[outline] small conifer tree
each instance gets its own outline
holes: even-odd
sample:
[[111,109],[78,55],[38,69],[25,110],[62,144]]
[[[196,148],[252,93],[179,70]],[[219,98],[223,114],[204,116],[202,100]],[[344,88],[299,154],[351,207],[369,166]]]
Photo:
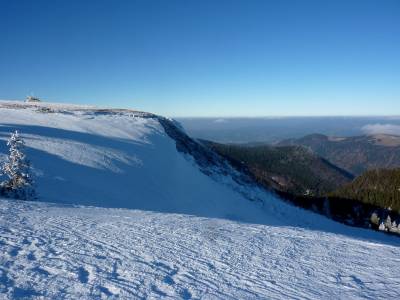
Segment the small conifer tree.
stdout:
[[392,227],[392,223],[390,215],[388,215],[386,220],[385,223],[385,227],[389,229]]
[[0,194],[7,197],[24,200],[32,200],[36,198],[33,186],[33,179],[31,173],[31,167],[29,161],[24,153],[24,142],[17,131],[14,131],[6,144],[9,146],[9,154],[7,160],[1,168],[2,173],[9,178],[0,183]]

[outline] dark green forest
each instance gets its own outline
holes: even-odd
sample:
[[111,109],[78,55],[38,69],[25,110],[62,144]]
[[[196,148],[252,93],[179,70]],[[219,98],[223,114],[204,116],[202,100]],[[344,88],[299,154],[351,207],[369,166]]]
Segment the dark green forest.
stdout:
[[276,147],[264,145],[258,146],[250,146],[228,145],[213,143],[208,142],[209,146],[237,166],[246,167],[255,178],[259,182],[276,190],[298,195],[323,196],[333,191],[352,180],[353,176],[347,172],[335,166],[326,160],[316,155],[304,147],[298,146],[288,146]]
[[356,200],[391,210],[400,213],[400,169],[379,169],[377,170],[373,170],[367,171],[350,183],[329,194],[331,196],[339,198]]

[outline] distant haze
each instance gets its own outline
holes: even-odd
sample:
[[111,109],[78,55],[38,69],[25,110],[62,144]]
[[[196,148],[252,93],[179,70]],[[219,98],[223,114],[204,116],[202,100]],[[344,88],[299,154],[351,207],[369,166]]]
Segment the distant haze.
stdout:
[[244,143],[261,142],[272,143],[289,138],[297,138],[305,135],[317,133],[333,136],[350,136],[381,133],[386,134],[400,135],[400,117],[285,117],[283,118],[181,118],[176,118],[190,134],[197,138],[227,143]]

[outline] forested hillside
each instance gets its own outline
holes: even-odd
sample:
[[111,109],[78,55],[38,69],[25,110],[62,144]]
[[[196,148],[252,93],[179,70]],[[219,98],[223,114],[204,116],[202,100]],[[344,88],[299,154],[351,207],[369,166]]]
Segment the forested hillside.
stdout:
[[296,195],[322,196],[338,188],[344,184],[350,182],[353,177],[347,172],[337,167],[303,147],[299,146],[291,146],[275,147],[266,145],[256,146],[250,146],[228,145],[209,142],[206,142],[209,146],[223,156],[227,158],[238,166],[246,167],[255,178],[262,184],[279,191],[286,192]]
[[347,199],[352,199],[357,200],[384,208],[390,209],[396,212],[400,213],[400,169],[379,169],[367,171],[352,182],[344,186],[331,194],[331,196]]
[[397,226],[399,220],[400,204],[400,169],[390,170],[375,170],[369,171],[352,181],[352,175],[315,154],[313,151],[302,146],[273,146],[263,145],[253,146],[227,145],[202,141],[207,145],[226,158],[240,170],[248,172],[261,184],[268,189],[272,189],[284,199],[295,205],[324,215],[337,221],[351,225],[377,229],[399,233]]
[[280,142],[279,146],[297,145],[306,147],[337,166],[357,176],[368,170],[383,168],[393,168],[400,167],[400,136],[378,134],[380,135],[370,135],[350,137],[333,137],[320,134],[312,134],[299,139],[292,139]]

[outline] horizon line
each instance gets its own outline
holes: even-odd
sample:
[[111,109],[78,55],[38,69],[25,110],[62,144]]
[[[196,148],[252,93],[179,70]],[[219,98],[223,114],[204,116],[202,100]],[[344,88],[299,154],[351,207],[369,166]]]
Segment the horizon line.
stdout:
[[[127,109],[131,109],[144,112],[152,113],[158,115],[169,117],[175,119],[249,119],[256,118],[260,119],[295,118],[400,118],[400,114],[395,115],[377,114],[365,114],[353,115],[341,114],[323,115],[325,114],[317,115],[256,115],[252,116],[246,115],[236,115],[227,116],[219,115],[211,116],[199,115],[175,116],[168,114],[162,114],[137,108],[130,107],[128,106],[124,108],[122,107],[105,105],[93,104],[72,103],[68,102],[53,100],[47,102],[45,98],[42,103],[55,104],[66,104],[88,106],[92,106],[100,108]],[[0,99],[0,101],[9,102],[25,102],[25,99]]]
[[185,118],[190,119],[190,118],[195,119],[195,118],[200,119],[236,119],[240,118],[244,119],[255,118],[291,118],[367,118],[365,117],[374,118],[378,118],[382,117],[387,118],[400,118],[400,114],[396,115],[269,115],[247,116],[170,116],[168,117],[175,118],[181,118],[181,119]]

